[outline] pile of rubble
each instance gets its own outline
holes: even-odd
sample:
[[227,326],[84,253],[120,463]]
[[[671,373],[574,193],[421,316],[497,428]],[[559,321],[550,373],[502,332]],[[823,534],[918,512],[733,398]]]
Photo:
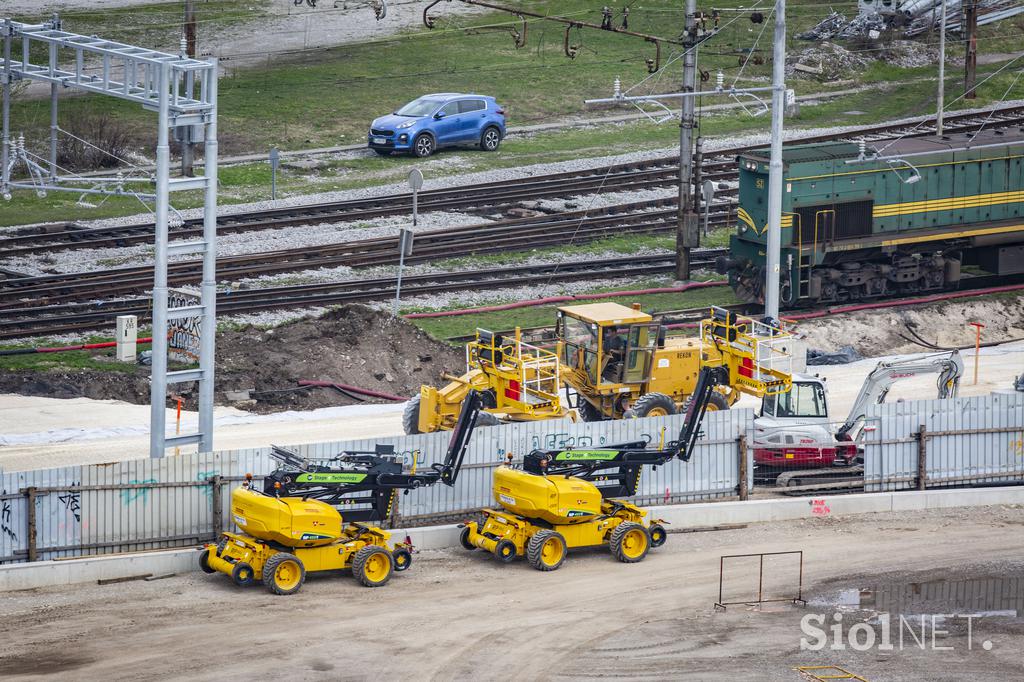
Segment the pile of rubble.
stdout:
[[[864,38],[876,40],[885,32],[891,31],[908,38],[938,30],[944,0],[861,0],[858,15],[850,21],[841,13],[834,11],[816,26],[798,35],[799,40],[822,40]],[[1024,7],[1015,0],[978,0],[978,26],[999,21],[1024,12]],[[947,17],[946,26],[948,31],[958,33],[962,31],[961,0],[945,0]]]
[[787,78],[799,77],[828,82],[850,78],[866,67],[869,60],[834,43],[822,42],[821,44],[810,47],[787,57],[786,74]]
[[937,64],[939,59],[939,52],[937,47],[914,41],[906,40],[897,40],[887,45],[886,50],[881,53],[882,60],[891,65],[902,68],[913,68]]

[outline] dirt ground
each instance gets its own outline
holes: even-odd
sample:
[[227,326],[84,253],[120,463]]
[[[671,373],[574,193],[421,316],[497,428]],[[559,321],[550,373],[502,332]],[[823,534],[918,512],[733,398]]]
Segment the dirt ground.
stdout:
[[[320,380],[336,382],[398,396],[414,396],[422,384],[438,382],[443,372],[464,372],[464,354],[448,345],[433,340],[413,325],[364,306],[352,305],[330,311],[320,318],[302,320],[270,329],[250,327],[220,332],[217,336],[216,401],[221,404],[233,404],[258,414],[383,401],[373,398],[358,399],[329,388],[299,389],[299,380]],[[115,399],[136,404],[149,404],[149,367],[140,366],[132,373],[91,370],[14,371],[0,373],[0,393],[67,398]],[[184,385],[185,409],[195,409],[198,404],[194,386]],[[252,400],[228,401],[225,392],[253,390]],[[113,349],[96,350],[95,357],[113,360]]]
[[[276,671],[289,679],[565,679],[800,680],[795,665],[839,665],[874,682],[892,680],[1024,679],[1024,615],[973,618],[970,649],[966,630],[947,621],[936,634],[938,650],[906,642],[892,651],[801,650],[801,617],[812,612],[832,618],[837,608],[813,603],[841,588],[864,588],[890,582],[970,577],[1002,579],[1010,593],[1002,596],[1020,603],[1024,572],[1019,543],[1024,508],[1013,506],[866,515],[758,525],[736,530],[672,535],[640,565],[619,564],[604,550],[573,552],[558,571],[541,574],[520,561],[505,566],[478,551],[451,550],[420,553],[409,570],[381,589],[362,588],[346,575],[313,576],[296,596],[277,598],[262,588],[236,589],[225,576],[194,573],[151,582],[75,586],[0,594],[0,676],[25,678],[59,674],[69,679],[253,679]],[[776,604],[757,609],[738,605],[716,612],[720,555],[783,550],[804,550],[806,608]],[[770,566],[769,594],[788,597],[796,588],[795,564]],[[745,598],[756,590],[756,571],[729,572],[725,598]],[[846,610],[845,626],[871,619],[871,613]]]
[[882,353],[893,354],[929,352],[928,348],[915,339],[914,332],[929,344],[948,348],[974,346],[976,329],[968,323],[977,322],[986,325],[981,334],[983,342],[1002,342],[1024,338],[1024,296],[1005,296],[965,299],[899,309],[882,309],[809,320],[798,324],[798,330],[806,335],[810,348],[833,352],[844,346],[853,346],[863,357],[873,357]]

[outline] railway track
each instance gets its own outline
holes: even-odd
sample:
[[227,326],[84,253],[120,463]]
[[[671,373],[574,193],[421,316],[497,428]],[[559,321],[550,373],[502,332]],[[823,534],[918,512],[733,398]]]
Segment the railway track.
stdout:
[[[671,186],[679,179],[677,157],[663,157],[654,159],[540,176],[427,191],[419,194],[420,211],[455,211],[474,214],[502,213],[525,202],[604,192],[620,192]],[[325,203],[223,215],[218,218],[218,234],[226,234],[410,214],[412,201],[411,193],[402,193],[365,199]],[[25,229],[0,240],[0,259],[57,250],[128,246],[153,240],[153,226],[150,222],[117,227],[83,228],[70,224]],[[1024,125],[1024,106],[993,108],[991,113],[952,114],[944,120],[946,134],[973,132],[982,127],[1003,128]],[[868,126],[846,131],[839,135],[819,135],[793,140],[787,144],[805,144],[839,139],[875,141],[899,134],[918,135],[934,134],[934,124],[913,122]],[[736,177],[734,155],[764,145],[748,145],[716,150],[705,155],[702,165],[702,179],[724,180]],[[185,239],[202,235],[201,219],[188,219],[168,230],[172,239]]]
[[[418,233],[414,255],[406,258],[407,263],[433,262],[459,256],[504,252],[521,249],[524,240],[534,248],[572,243],[577,244],[623,234],[648,234],[674,230],[675,209],[664,208],[672,202],[658,200],[617,206],[589,213],[582,211]],[[387,237],[218,258],[218,281],[225,282],[274,274],[343,266],[357,268],[397,263],[398,237]],[[146,291],[152,286],[152,266],[141,266],[95,271],[0,279],[0,305],[7,309],[22,308],[42,302],[51,303],[116,297]],[[201,278],[201,261],[189,260],[170,263],[168,270],[169,284],[176,286],[198,283]],[[724,219],[724,212],[715,215]]]
[[[665,254],[567,262],[532,266],[520,266],[408,276],[403,277],[402,295],[412,296],[465,290],[475,291],[578,280],[609,280],[659,274],[674,271],[674,254]],[[385,300],[395,297],[395,277],[329,282],[223,292],[216,297],[219,316],[282,309],[297,309],[319,306]],[[144,297],[127,299],[53,304],[7,310],[0,316],[0,339],[48,335],[90,330],[110,325],[115,315],[134,314],[145,320],[151,319],[151,299]],[[692,264],[709,265],[725,249],[705,249],[693,252]]]

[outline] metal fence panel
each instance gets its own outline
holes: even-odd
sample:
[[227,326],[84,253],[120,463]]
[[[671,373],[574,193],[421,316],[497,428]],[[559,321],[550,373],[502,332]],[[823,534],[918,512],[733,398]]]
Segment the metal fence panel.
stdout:
[[[918,485],[920,447],[923,441],[925,450],[925,479],[928,487],[941,487],[1024,482],[1024,393],[1003,392],[979,397],[895,403],[874,406],[868,414],[870,430],[865,433],[865,490],[871,492],[913,488]],[[924,438],[920,436],[923,426]]]
[[[31,549],[38,560],[191,545],[214,536],[218,519],[230,527],[230,491],[241,483],[246,472],[260,477],[276,467],[269,447],[97,465],[0,474],[0,562],[27,560]],[[442,485],[416,490],[400,497],[399,512],[403,520],[422,520],[457,515],[492,504],[491,483],[493,469],[503,462],[508,452],[517,457],[535,448],[590,447],[643,439],[659,442],[664,426],[666,441],[676,438],[683,416],[672,417],[579,424],[566,421],[512,424],[478,429],[474,434],[455,490]],[[737,438],[751,429],[753,414],[749,409],[709,413],[704,421],[703,436],[690,462],[676,460],[654,471],[644,471],[637,500],[641,503],[698,501],[736,495],[739,472]],[[303,458],[325,459],[345,450],[372,450],[375,443],[392,444],[407,466],[425,467],[443,460],[450,436],[449,432],[292,446]],[[33,541],[30,542],[28,489],[35,489]],[[209,484],[214,477],[221,477],[222,487]],[[748,472],[753,470],[748,452]]]

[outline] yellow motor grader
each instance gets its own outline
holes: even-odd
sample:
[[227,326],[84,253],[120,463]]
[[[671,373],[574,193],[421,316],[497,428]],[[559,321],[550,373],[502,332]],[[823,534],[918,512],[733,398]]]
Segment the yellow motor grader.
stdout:
[[521,468],[514,468],[510,454],[508,464],[496,468],[493,480],[493,496],[500,509],[484,509],[482,522],[467,522],[461,532],[461,544],[467,549],[484,549],[505,563],[523,555],[537,570],[550,571],[559,568],[570,548],[607,545],[618,560],[629,563],[641,561],[652,547],[662,546],[666,539],[666,530],[659,519],[644,520],[648,513],[637,506],[615,497],[637,494],[642,467],[663,465],[676,457],[688,462],[693,452],[703,419],[718,386],[727,385],[754,396],[775,395],[788,391],[791,385],[790,357],[784,349],[789,337],[775,329],[749,320],[739,321],[728,311],[714,308],[712,318],[701,324],[701,341],[715,350],[698,374],[687,413],[677,440],[654,447],[645,440],[593,449],[535,450],[524,456]]
[[[282,448],[274,448],[274,457],[284,464],[264,479],[263,492],[256,490],[249,475],[244,486],[233,491],[231,499],[232,519],[242,532],[224,532],[218,543],[206,546],[198,560],[204,573],[226,573],[237,586],[248,586],[260,580],[271,592],[284,596],[299,591],[307,572],[351,569],[353,576],[366,587],[378,587],[388,582],[393,572],[407,570],[412,562],[412,546],[406,542],[390,543],[391,533],[370,522],[387,519],[399,490],[407,491],[441,482],[452,487],[457,479],[480,406],[480,396],[472,391],[466,398],[443,464],[434,464],[429,471],[405,473],[391,446],[377,446],[375,452],[346,452],[322,464],[313,464]],[[334,507],[344,505],[344,516]]]
[[[522,342],[518,330],[512,340],[478,328],[476,340],[467,345],[467,373],[460,377],[449,376],[450,383],[440,389],[426,385],[408,403],[402,421],[407,434],[451,429],[463,399],[471,388],[483,392],[484,408],[480,423],[487,425],[497,423],[499,415],[507,422],[572,417],[569,387],[575,392],[575,409],[584,421],[670,415],[682,411],[693,394],[701,368],[727,362],[722,349],[700,338],[666,338],[666,327],[638,308],[608,302],[561,307],[557,310],[555,351],[548,351]],[[709,394],[707,410],[728,409],[740,396],[732,377]],[[736,318],[736,323],[748,327],[757,323],[747,318]]]

